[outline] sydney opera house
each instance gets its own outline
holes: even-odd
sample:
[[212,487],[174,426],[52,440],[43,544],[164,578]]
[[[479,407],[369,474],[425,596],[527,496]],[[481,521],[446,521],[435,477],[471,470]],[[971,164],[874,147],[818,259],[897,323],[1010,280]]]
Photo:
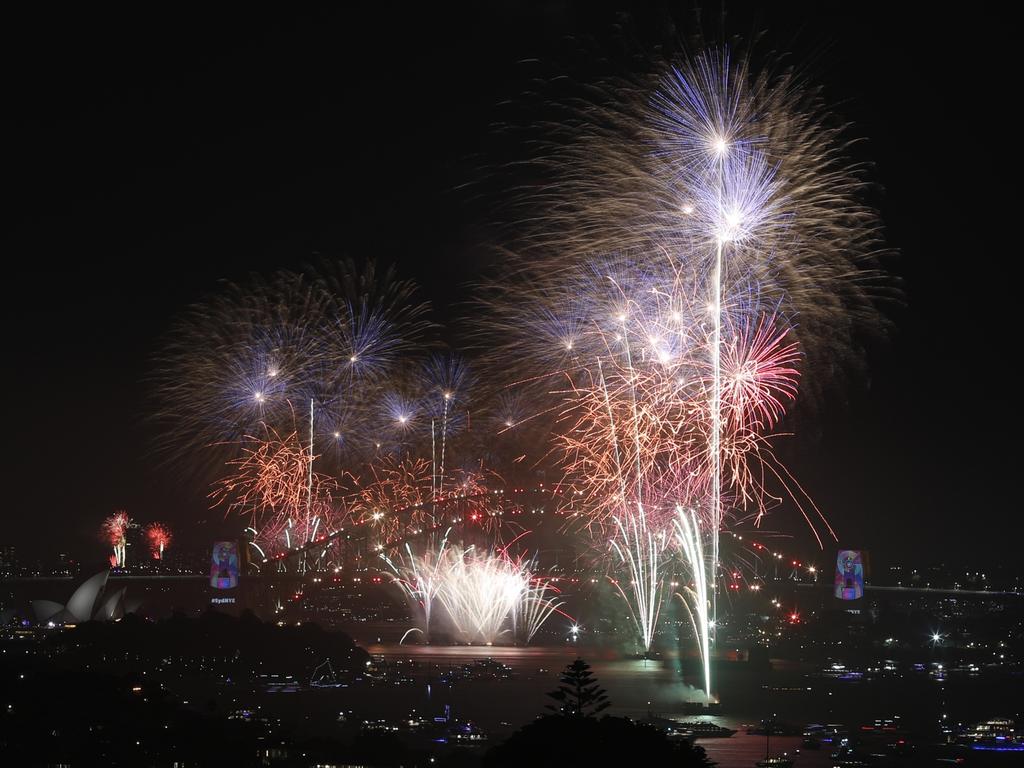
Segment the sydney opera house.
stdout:
[[88,579],[75,590],[65,605],[49,600],[33,600],[30,606],[37,621],[42,624],[71,624],[85,622],[91,620],[115,620],[138,609],[140,601],[126,599],[126,587],[118,589],[107,589],[110,570],[105,570]]

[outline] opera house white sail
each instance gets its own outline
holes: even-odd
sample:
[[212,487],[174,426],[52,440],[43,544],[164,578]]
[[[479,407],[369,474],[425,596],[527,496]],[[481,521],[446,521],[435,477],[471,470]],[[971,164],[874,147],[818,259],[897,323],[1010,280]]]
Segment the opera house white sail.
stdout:
[[[110,572],[105,570],[89,578],[77,588],[65,606],[50,600],[36,600],[31,603],[32,610],[37,621],[41,623],[78,623],[93,620],[109,621],[121,618],[126,612],[125,587],[104,596]],[[133,610],[138,607],[138,601],[132,601],[127,604]]]

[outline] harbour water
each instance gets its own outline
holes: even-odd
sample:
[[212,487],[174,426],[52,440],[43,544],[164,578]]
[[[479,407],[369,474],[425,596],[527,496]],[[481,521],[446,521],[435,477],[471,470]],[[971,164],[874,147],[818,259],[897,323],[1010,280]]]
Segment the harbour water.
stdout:
[[[716,692],[722,699],[721,711],[713,715],[693,715],[694,703],[703,701],[699,668],[691,661],[668,655],[649,660],[626,658],[616,652],[592,646],[559,645],[516,647],[400,645],[365,643],[368,652],[394,662],[413,662],[411,676],[415,681],[406,692],[410,706],[431,709],[449,705],[458,716],[474,720],[499,738],[542,714],[550,701],[545,694],[555,688],[560,671],[579,656],[585,658],[612,703],[607,713],[641,719],[649,714],[680,721],[709,721],[738,731],[729,738],[702,738],[698,742],[721,767],[750,766],[766,755],[766,736],[746,733],[749,726],[757,727],[765,717],[799,728],[808,723],[845,723],[854,733],[879,718],[896,718],[913,738],[917,755],[946,754],[939,727],[946,723],[971,722],[1015,708],[1014,680],[978,676],[944,679],[923,676],[844,680],[820,676],[812,665],[780,661],[759,665],[724,660],[714,665]],[[489,658],[508,666],[512,673],[508,679],[469,681],[450,686],[432,684],[442,670]],[[796,765],[810,767],[831,765],[832,744],[818,749],[805,749],[799,735],[771,736],[770,753],[796,755]]]

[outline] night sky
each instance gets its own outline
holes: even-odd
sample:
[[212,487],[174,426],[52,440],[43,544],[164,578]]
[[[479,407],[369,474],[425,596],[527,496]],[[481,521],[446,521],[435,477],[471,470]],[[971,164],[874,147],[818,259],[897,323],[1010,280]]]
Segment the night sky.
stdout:
[[[479,175],[485,159],[515,153],[492,128],[500,103],[522,92],[536,66],[582,79],[624,71],[639,57],[690,38],[697,29],[691,5],[632,11],[591,10],[590,3],[501,3],[463,14],[432,4],[320,15],[191,15],[145,9],[122,14],[92,8],[2,19],[3,94],[0,98],[5,412],[8,433],[0,539],[28,555],[67,550],[90,559],[104,555],[95,534],[102,517],[119,507],[144,520],[167,519],[184,540],[206,541],[222,514],[205,510],[205,491],[156,463],[147,378],[159,339],[176,313],[226,280],[309,262],[315,253],[392,261],[422,285],[442,321],[456,318],[471,282],[490,266],[487,206],[501,189]],[[920,15],[894,16],[889,4],[817,3],[751,13],[729,3],[727,35],[765,33],[755,52],[787,51],[823,88],[828,103],[864,138],[856,157],[873,161],[874,197],[895,255],[885,261],[904,293],[901,305],[887,307],[891,338],[871,345],[866,376],[839,389],[782,453],[849,545],[866,547],[885,561],[932,562],[948,557],[976,564],[1012,553],[1017,497],[1014,443],[1019,431],[1014,267],[1019,247],[1011,238],[1019,198],[1018,67],[1007,21],[931,5]],[[718,4],[706,5],[704,35],[722,38]],[[797,548],[810,552],[811,537],[794,524],[775,520],[772,526],[798,533]],[[461,191],[466,183],[485,191],[484,199]]]

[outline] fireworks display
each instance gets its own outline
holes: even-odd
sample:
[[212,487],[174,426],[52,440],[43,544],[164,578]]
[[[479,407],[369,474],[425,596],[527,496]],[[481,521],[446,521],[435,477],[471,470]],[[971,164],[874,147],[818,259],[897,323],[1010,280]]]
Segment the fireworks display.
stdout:
[[356,530],[405,597],[426,642],[442,624],[460,642],[528,641],[562,604],[550,581],[537,576],[537,563],[508,554],[512,510],[501,476],[550,478],[567,524],[626,607],[641,653],[650,652],[667,599],[669,573],[686,573],[689,582],[677,594],[689,615],[709,701],[721,564],[720,535],[738,520],[761,521],[768,512],[786,511],[805,518],[819,547],[835,533],[773,449],[789,410],[822,389],[818,372],[840,370],[856,360],[856,329],[876,323],[878,222],[861,201],[864,181],[845,158],[843,132],[791,72],[753,72],[744,58],[712,48],[641,79],[595,84],[581,99],[548,100],[558,118],[521,164],[546,182],[524,185],[505,210],[513,221],[500,276],[480,288],[473,323],[478,354],[470,361],[433,343],[427,308],[410,282],[353,263],[251,279],[189,309],[171,334],[156,381],[171,452],[200,454],[219,471],[210,501],[249,524],[261,559],[310,550],[302,568],[323,567],[327,549],[340,532]]
[[503,509],[501,495],[491,491],[504,485],[500,477],[481,468],[466,470],[451,470],[444,475],[437,464],[424,458],[384,455],[371,462],[358,476],[350,476],[346,494],[342,500],[346,515],[354,523],[372,526],[378,544],[389,545],[412,534],[459,522],[460,512],[455,511],[461,501],[468,499],[472,501],[472,517],[478,528],[493,529]]
[[461,642],[491,644],[503,637],[529,642],[544,623],[561,605],[551,584],[534,576],[531,564],[523,558],[510,558],[507,548],[487,552],[450,546],[446,532],[438,546],[417,557],[407,544],[404,554],[396,559],[381,555],[392,572],[393,582],[401,588],[417,616],[423,636],[429,641],[432,625],[438,621],[434,607],[436,601],[443,607],[449,631]]
[[611,540],[611,546],[619,558],[622,572],[629,583],[624,587],[619,579],[613,579],[613,584],[626,603],[641,640],[642,650],[646,655],[650,650],[661,609],[664,584],[663,554],[665,549],[665,535],[661,532],[654,532],[648,527],[647,516],[641,506],[633,513],[615,520],[617,529]]
[[429,643],[434,602],[445,583],[446,573],[449,557],[447,550],[447,531],[436,550],[428,549],[422,557],[414,555],[410,546],[406,543],[404,552],[397,564],[383,553],[381,556],[393,572],[393,582],[402,589],[418,618],[419,628],[426,641]]
[[283,438],[269,429],[263,438],[249,438],[242,443],[242,456],[227,463],[232,472],[217,483],[211,497],[215,505],[224,504],[229,512],[246,516],[249,526],[258,531],[258,540],[267,545],[275,544],[288,548],[309,544],[335,531],[338,520],[332,492],[337,486],[333,478],[312,470],[317,457],[294,431]]
[[361,267],[346,262],[304,272],[279,272],[268,278],[253,277],[189,309],[174,328],[161,355],[155,383],[159,408],[157,415],[166,429],[168,451],[175,457],[187,457],[215,467],[238,454],[232,448],[265,426],[283,435],[292,431],[314,403],[315,441],[326,458],[352,460],[372,455],[395,430],[382,405],[387,394],[398,390],[406,377],[408,360],[402,357],[419,349],[431,327],[424,317],[428,306],[417,300],[414,284],[397,279],[392,271],[378,272],[371,262]]
[[110,563],[112,567],[124,567],[126,563],[127,535],[129,529],[133,524],[131,519],[125,511],[118,511],[105,519],[101,528],[102,535],[114,551],[110,557]]
[[145,536],[150,548],[153,559],[159,560],[163,560],[165,549],[170,546],[173,537],[169,527],[162,523],[154,522],[145,527]]
[[693,587],[685,586],[679,595],[690,619],[697,642],[703,669],[705,694],[709,703],[712,695],[711,678],[710,638],[713,626],[709,614],[711,603],[708,584],[709,570],[705,559],[698,520],[694,512],[677,509],[678,516],[675,522],[675,541],[683,556],[683,562],[688,568]]
[[714,639],[721,530],[735,517],[761,517],[773,507],[790,506],[806,519],[820,545],[833,530],[772,450],[775,431],[800,391],[818,392],[814,371],[833,370],[856,358],[853,329],[876,318],[872,260],[878,240],[878,220],[860,201],[863,181],[843,156],[844,142],[815,94],[804,90],[790,73],[753,73],[743,59],[711,48],[644,81],[607,83],[589,90],[588,99],[551,105],[562,118],[531,161],[531,168],[547,180],[513,203],[512,212],[544,212],[517,216],[509,272],[487,287],[481,304],[488,313],[487,341],[493,366],[500,371],[514,351],[520,399],[541,403],[517,422],[553,436],[554,448],[532,454],[534,461],[559,460],[575,507],[595,538],[609,541],[620,567],[611,576],[633,619],[643,650],[650,648],[663,597],[664,564],[675,540],[695,585],[687,602],[705,666]]

